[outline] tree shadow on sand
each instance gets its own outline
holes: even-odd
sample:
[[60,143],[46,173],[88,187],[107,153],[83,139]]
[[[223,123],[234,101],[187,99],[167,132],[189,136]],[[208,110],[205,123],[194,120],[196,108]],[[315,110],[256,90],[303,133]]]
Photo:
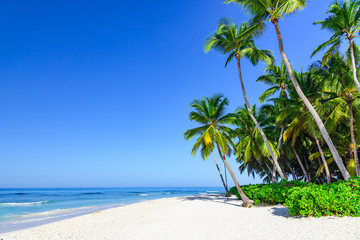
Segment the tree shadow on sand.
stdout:
[[208,194],[204,195],[198,195],[194,196],[182,197],[180,198],[184,201],[192,201],[197,200],[206,201],[210,201],[218,203],[226,204],[236,206],[241,207],[242,203],[244,203],[240,200],[236,200],[238,199],[235,197],[230,197],[228,198],[226,197],[222,194]]
[[[210,201],[218,203],[231,205],[239,207],[241,207],[242,203],[242,201],[238,199],[234,196],[228,198],[221,194],[208,194],[206,195],[200,195],[183,197],[180,198],[184,201],[193,201],[197,200],[206,201]],[[300,217],[293,217],[289,214],[289,210],[285,207],[280,205],[275,205],[277,206],[270,206],[271,214],[275,216],[287,218],[302,218]],[[265,207],[267,206],[256,206],[253,208],[260,208]]]
[[273,215],[287,218],[294,218],[289,214],[289,210],[285,207],[276,206],[271,208],[272,212]]

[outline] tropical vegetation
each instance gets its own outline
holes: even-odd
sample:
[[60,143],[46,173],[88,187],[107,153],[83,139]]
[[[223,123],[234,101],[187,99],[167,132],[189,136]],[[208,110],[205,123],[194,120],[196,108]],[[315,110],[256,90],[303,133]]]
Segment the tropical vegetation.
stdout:
[[[320,185],[313,183],[307,183],[296,180],[290,181],[283,180],[276,184],[260,184],[243,186],[242,188],[245,193],[254,200],[254,205],[265,205],[284,204],[289,210],[289,214],[292,216],[302,215],[303,216],[313,216],[317,217],[324,216],[337,216],[341,217],[346,216],[360,217],[360,177],[352,177],[347,181],[340,180],[334,183]],[[236,188],[232,188],[230,191],[234,194],[238,195]]]
[[[205,160],[216,148],[221,159],[227,167],[236,185],[232,192],[239,192],[247,207],[259,203],[265,204],[282,203],[289,207],[291,215],[360,215],[359,208],[350,204],[343,212],[336,212],[332,206],[341,206],[341,200],[332,195],[350,196],[351,191],[356,192],[351,198],[354,203],[359,203],[359,187],[354,187],[359,185],[360,168],[358,152],[360,139],[360,85],[358,80],[359,72],[360,50],[354,40],[359,37],[360,25],[360,0],[337,1],[331,4],[324,20],[319,19],[315,24],[332,33],[330,39],[315,49],[311,57],[325,50],[321,60],[313,62],[310,66],[306,66],[307,70],[297,71],[291,65],[284,48],[279,22],[283,17],[306,8],[307,0],[225,0],[226,4],[233,3],[242,7],[251,17],[248,22],[237,24],[229,21],[225,18],[220,20],[216,30],[206,38],[204,46],[205,52],[213,50],[226,56],[225,67],[235,61],[241,89],[245,104],[233,112],[227,111],[228,99],[221,95],[193,101],[190,106],[192,110],[189,119],[196,122],[202,126],[186,131],[184,135],[186,140],[198,136],[192,150],[193,155],[199,150]],[[249,102],[245,87],[247,79],[243,78],[242,61],[248,61],[254,65],[260,62],[266,63],[265,73],[256,80],[270,86],[265,92],[260,94],[258,106]],[[256,47],[256,39],[261,37],[267,23],[274,25],[282,62],[278,65],[274,61],[273,51]],[[239,164],[240,173],[246,172],[251,176],[258,176],[269,185],[247,186],[240,186],[225,157],[233,154]],[[302,203],[296,201],[307,201],[312,210],[302,208]],[[343,42],[349,45],[343,52],[340,47]],[[327,209],[320,209],[320,205],[330,207]]]

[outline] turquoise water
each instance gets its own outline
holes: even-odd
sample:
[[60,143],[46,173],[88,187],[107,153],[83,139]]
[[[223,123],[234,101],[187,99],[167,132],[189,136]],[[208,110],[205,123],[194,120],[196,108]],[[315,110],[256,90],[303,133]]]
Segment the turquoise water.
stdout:
[[40,189],[18,189],[0,189],[0,233],[17,230],[59,220],[109,208],[116,207],[146,200],[182,196],[187,196],[201,194],[220,193],[224,192],[222,188],[72,188]]

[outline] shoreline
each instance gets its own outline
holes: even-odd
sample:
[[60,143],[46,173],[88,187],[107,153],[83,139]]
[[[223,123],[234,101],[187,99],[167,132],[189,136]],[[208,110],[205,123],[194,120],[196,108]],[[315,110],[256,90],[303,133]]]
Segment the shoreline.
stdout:
[[[72,208],[57,209],[53,210],[33,213],[16,218],[0,222],[0,236],[9,233],[28,229],[48,224],[65,220],[94,213],[95,212],[116,208],[148,201],[171,198],[175,198],[180,196],[174,196],[170,197],[170,195],[165,197],[163,196],[158,198],[152,199],[140,199],[129,202],[119,203],[105,204]],[[196,195],[189,195],[187,196],[183,196],[181,197],[198,196]],[[220,195],[223,193],[217,193]],[[213,194],[212,192],[208,194]],[[206,193],[201,194],[205,195]],[[148,196],[148,194],[145,195]]]
[[[0,195],[4,196],[0,204],[0,218],[2,217],[0,224],[0,234],[38,226],[45,224],[79,216],[90,213],[116,207],[155,199],[203,194],[215,193],[222,193],[222,189],[217,187],[200,187],[196,188],[192,187],[130,187],[128,188],[80,188],[76,189],[72,188],[66,189],[62,188],[56,189],[52,188],[46,189],[0,189],[1,193]],[[21,199],[18,201],[20,195]]]
[[[40,226],[81,216],[85,215],[90,214],[95,211],[101,211],[114,208],[120,207],[131,204],[138,203],[136,202],[132,203],[122,204],[98,205],[85,207],[73,208],[59,209],[51,211],[47,211],[29,214],[22,217],[17,218],[0,222],[0,235],[12,232],[19,231]],[[50,214],[46,217],[47,212],[58,212],[51,215]],[[42,218],[39,216],[44,216]]]
[[237,200],[233,197],[228,200],[218,194],[209,194],[184,197],[165,198],[140,202],[72,218],[18,231],[0,234],[0,239],[7,240],[21,240],[70,239],[78,240],[99,239],[133,240],[148,239],[156,239],[160,240],[171,239],[187,239],[206,240],[225,239],[232,240],[245,238],[249,240],[272,238],[280,240],[299,239],[325,239],[329,240],[342,239],[359,239],[360,231],[358,227],[359,219],[352,217],[344,217],[340,218],[334,217],[308,218],[290,217],[286,208],[280,205],[245,208],[240,207],[242,201]]

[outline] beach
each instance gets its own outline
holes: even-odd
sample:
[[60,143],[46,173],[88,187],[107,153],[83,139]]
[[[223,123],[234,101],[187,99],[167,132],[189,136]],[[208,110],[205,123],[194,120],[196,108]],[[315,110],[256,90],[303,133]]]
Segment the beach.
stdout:
[[286,208],[280,205],[273,206],[245,208],[240,207],[241,202],[233,197],[228,199],[218,194],[210,194],[185,197],[179,197],[151,200],[96,212],[89,214],[18,231],[0,234],[0,240],[14,240],[72,239],[76,240],[103,239],[145,240],[186,239],[202,240],[223,239],[281,239],[335,239],[360,239],[359,218],[345,217],[341,218],[335,217],[308,218],[298,217],[290,217]]

